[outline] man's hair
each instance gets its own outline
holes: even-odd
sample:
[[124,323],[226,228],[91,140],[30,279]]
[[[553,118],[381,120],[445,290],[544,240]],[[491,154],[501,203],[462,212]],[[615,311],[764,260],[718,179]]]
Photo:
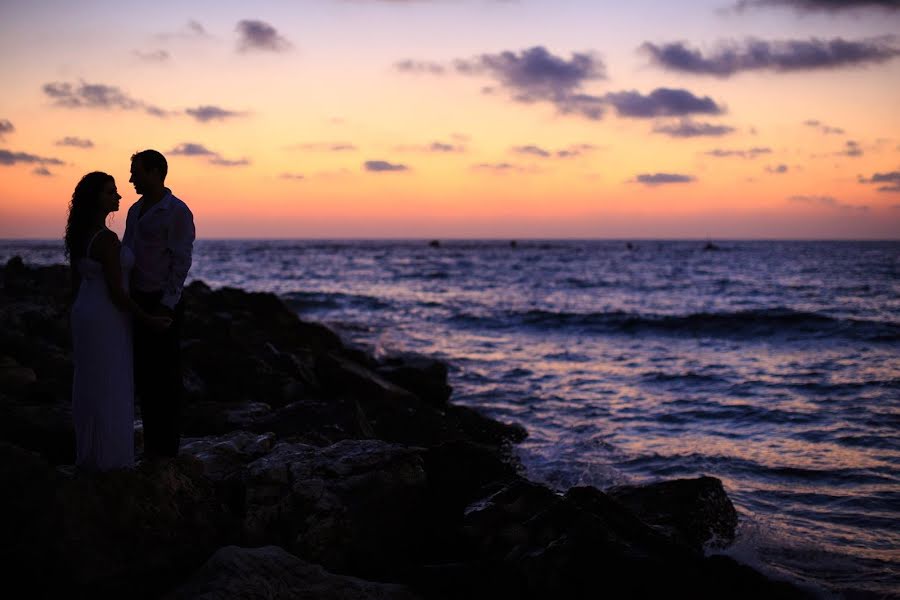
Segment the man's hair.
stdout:
[[159,152],[155,150],[149,149],[132,154],[131,161],[139,160],[145,170],[157,169],[160,172],[163,182],[167,176],[168,166],[165,157]]

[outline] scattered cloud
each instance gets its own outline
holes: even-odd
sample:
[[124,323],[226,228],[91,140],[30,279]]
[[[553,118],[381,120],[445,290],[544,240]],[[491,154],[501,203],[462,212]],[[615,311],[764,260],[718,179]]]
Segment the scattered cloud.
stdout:
[[784,72],[839,68],[883,63],[900,55],[895,36],[885,36],[854,41],[837,38],[826,40],[821,39],[768,41],[750,37],[742,42],[728,41],[720,42],[713,51],[705,55],[700,50],[688,47],[683,41],[659,45],[647,42],[641,46],[641,50],[649,55],[651,62],[666,70],[719,77],[729,77],[743,71],[766,70]]
[[767,166],[766,171],[773,174],[783,174],[788,172],[789,168],[786,164],[780,164],[776,166]]
[[396,151],[403,152],[436,153],[462,153],[466,151],[465,146],[458,144],[454,144],[441,141],[434,141],[429,144],[421,145],[402,145],[395,148]]
[[39,166],[32,170],[33,174],[46,177],[53,176],[53,174],[50,170],[43,166]]
[[867,178],[859,175],[858,182],[866,184],[882,184],[877,189],[878,192],[900,193],[900,170],[896,171],[881,173],[874,173],[871,177]]
[[55,142],[55,145],[73,147],[85,149],[94,147],[92,140],[71,136],[67,136]]
[[168,152],[169,155],[178,156],[188,156],[193,157],[202,156],[208,158],[207,162],[212,165],[229,167],[238,166],[245,166],[251,164],[249,159],[244,158],[233,160],[227,159],[221,156],[221,154],[207,148],[201,144],[188,142],[180,144]]
[[[590,53],[574,53],[567,59],[553,54],[540,45],[517,52],[507,51],[494,54],[482,54],[472,59],[455,61],[453,66],[457,73],[473,76],[489,76],[499,88],[507,92],[514,101],[527,104],[546,102],[554,105],[561,114],[574,114],[593,120],[601,119],[604,111],[602,98],[585,93],[582,88],[587,82],[606,78],[606,69],[602,60]],[[495,89],[488,87],[485,92],[492,93]]]
[[290,42],[280,35],[274,27],[260,20],[241,20],[236,27],[239,34],[238,52],[258,51],[282,52],[289,50],[292,46]]
[[52,99],[54,105],[66,108],[89,108],[131,110],[138,110],[157,117],[169,116],[170,112],[132,97],[117,87],[103,84],[92,84],[82,81],[77,84],[66,82],[54,82],[45,84],[42,89],[46,96]]
[[15,128],[12,123],[8,120],[4,119],[0,119],[0,140],[3,140],[5,135],[14,132]]
[[573,144],[567,148],[558,150],[548,150],[535,145],[525,145],[512,147],[510,151],[517,154],[534,156],[542,158],[572,158],[586,153],[596,149],[595,146],[588,144]]
[[208,162],[213,165],[229,167],[236,166],[246,166],[251,164],[250,160],[246,158],[236,159],[227,159],[220,156],[215,156],[210,158]]
[[394,68],[398,71],[405,73],[414,74],[442,75],[447,72],[447,68],[443,65],[437,62],[427,61],[420,61],[409,59],[395,62]]
[[202,105],[195,108],[188,108],[184,112],[199,122],[207,122],[215,120],[223,121],[229,118],[240,117],[244,116],[248,113],[228,110],[217,106],[209,105]]
[[527,145],[525,146],[518,146],[511,149],[512,152],[519,154],[531,155],[540,157],[545,158],[552,156],[551,152],[534,145]]
[[133,55],[144,62],[159,63],[167,62],[171,57],[168,51],[160,49],[159,50],[147,51],[134,50]]
[[869,207],[864,205],[853,205],[845,204],[840,202],[832,196],[800,195],[793,195],[788,198],[789,201],[825,208],[864,212],[869,210]]
[[568,58],[555,55],[542,46],[535,46],[524,50],[480,55],[470,59],[457,59],[449,65],[428,61],[405,60],[394,63],[394,68],[400,72],[436,75],[454,73],[469,76],[483,76],[492,79],[494,83],[481,89],[486,95],[504,92],[515,102],[526,104],[547,103],[552,104],[561,115],[575,115],[591,120],[601,120],[609,106],[614,107],[620,117],[649,118],[665,116],[686,116],[692,114],[721,114],[725,110],[709,97],[699,97],[684,89],[658,88],[646,95],[633,90],[596,95],[586,92],[585,87],[589,82],[606,79],[606,68],[602,59],[589,52],[574,53]]
[[324,152],[337,152],[354,151],[358,150],[357,146],[346,142],[313,142],[294,145],[287,148],[290,150],[298,150]]
[[685,117],[675,124],[658,124],[654,126],[653,132],[665,134],[671,137],[683,138],[696,137],[719,137],[727,135],[735,131],[735,128],[727,125],[719,125],[703,122],[697,122]]
[[364,163],[364,170],[372,172],[393,172],[408,171],[409,167],[402,164],[396,164],[381,160],[371,160]]
[[24,152],[14,152],[4,149],[0,149],[0,165],[14,165],[19,163],[28,164],[51,165],[65,165],[66,163],[59,159],[55,158],[43,157]]
[[804,121],[804,125],[818,129],[822,133],[827,135],[830,134],[842,135],[846,132],[841,128],[829,126],[823,123],[818,120],[810,119],[811,120]]
[[529,172],[529,170],[517,165],[505,162],[498,163],[480,163],[472,166],[472,170],[481,171],[485,171],[500,174],[512,172],[521,172],[519,173]]
[[791,8],[798,12],[834,12],[879,9],[888,12],[900,10],[900,4],[895,0],[739,0],[734,8],[739,11],[756,8],[777,7]]
[[685,116],[693,114],[711,114],[715,115],[723,113],[724,109],[709,97],[699,97],[684,89],[658,88],[647,95],[634,91],[617,92],[606,94],[603,99],[614,106],[618,116],[633,118],[650,118],[670,116]]
[[719,158],[734,157],[749,159],[754,159],[760,155],[765,154],[769,154],[772,152],[771,148],[765,147],[754,147],[746,150],[722,149],[715,149],[702,153],[705,155]]
[[156,35],[155,38],[162,40],[187,39],[202,39],[211,37],[207,32],[202,24],[195,20],[189,20],[183,28],[176,32],[162,33]]
[[580,156],[589,152],[596,150],[596,146],[589,144],[574,144],[565,149],[559,150],[556,151],[556,156],[560,158],[570,158]]
[[279,175],[280,178],[290,180],[297,181],[306,179],[306,176],[302,174],[290,173],[285,172]]
[[645,185],[652,186],[679,183],[688,183],[697,180],[693,176],[681,174],[661,173],[656,173],[652,174],[640,174],[636,176],[634,181]]
[[857,142],[852,140],[846,142],[844,149],[837,154],[852,157],[858,157],[864,155],[862,150]]
[[171,155],[190,156],[214,156],[218,154],[208,149],[204,145],[193,143],[181,143],[167,153]]

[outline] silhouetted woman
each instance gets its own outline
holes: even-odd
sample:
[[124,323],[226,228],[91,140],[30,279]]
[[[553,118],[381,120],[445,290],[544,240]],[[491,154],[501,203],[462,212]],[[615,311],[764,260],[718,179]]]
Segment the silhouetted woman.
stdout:
[[76,465],[89,470],[105,470],[129,467],[134,464],[134,397],[132,351],[132,317],[146,321],[150,326],[162,329],[168,326],[170,319],[149,316],[131,300],[128,291],[129,273],[134,263],[134,256],[105,225],[107,216],[118,209],[120,199],[113,176],[100,172],[92,172],[81,178],[72,195],[65,235],[65,249],[71,265],[75,298],[71,312],[74,371],[72,409],[76,440]]

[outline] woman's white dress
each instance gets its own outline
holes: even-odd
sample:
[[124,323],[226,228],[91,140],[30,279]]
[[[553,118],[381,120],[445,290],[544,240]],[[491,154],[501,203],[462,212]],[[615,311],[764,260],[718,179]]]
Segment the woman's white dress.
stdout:
[[[77,259],[75,266],[82,280],[71,313],[74,368],[72,410],[76,440],[76,465],[91,470],[106,470],[134,466],[134,404],[132,323],[130,313],[117,307],[111,299],[100,262],[86,257]],[[127,247],[121,246],[122,282],[127,292],[130,272],[134,264],[134,255]],[[89,255],[93,238],[88,245],[86,255]]]

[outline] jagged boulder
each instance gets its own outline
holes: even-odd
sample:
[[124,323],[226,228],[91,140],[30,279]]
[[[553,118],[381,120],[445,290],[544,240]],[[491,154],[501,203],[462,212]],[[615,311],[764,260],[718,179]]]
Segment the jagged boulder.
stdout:
[[332,574],[320,566],[305,561],[276,546],[253,548],[228,546],[218,550],[184,585],[164,596],[163,600],[359,600],[414,600],[418,597],[404,586],[373,582],[351,577]]
[[395,575],[415,562],[423,541],[425,514],[423,510],[427,482],[421,450],[375,440],[345,440],[322,449],[304,444],[280,443],[268,454],[249,464],[246,481],[247,490],[245,536],[250,545],[277,544],[308,560],[319,563],[331,570],[377,577]]
[[697,552],[702,552],[704,546],[723,547],[733,541],[738,521],[738,515],[719,479],[705,476],[693,479],[679,479],[638,486],[621,486],[608,490],[608,494],[626,506],[644,521],[674,541]]

